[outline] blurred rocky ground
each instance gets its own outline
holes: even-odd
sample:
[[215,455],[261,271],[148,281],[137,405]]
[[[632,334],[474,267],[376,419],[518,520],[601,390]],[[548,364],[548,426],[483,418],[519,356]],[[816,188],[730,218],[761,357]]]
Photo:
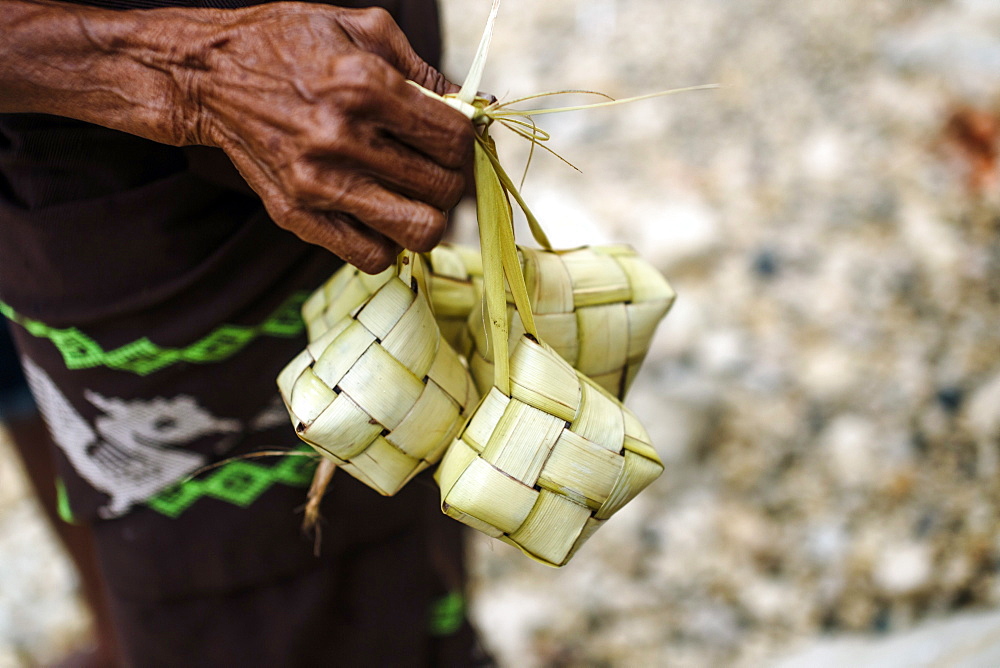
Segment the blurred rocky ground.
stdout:
[[[523,193],[558,246],[629,242],[661,268],[679,293],[629,398],[668,467],[664,476],[592,538],[568,566],[556,571],[535,564],[502,543],[473,537],[474,613],[492,649],[510,666],[638,666],[885,665],[894,643],[922,629],[938,640],[986,630],[972,644],[919,658],[909,665],[996,665],[1000,600],[1000,58],[1000,4],[993,0],[703,0],[504,0],[483,88],[503,99],[559,89],[590,89],[621,97],[706,82],[722,86],[612,109],[539,117],[553,148],[583,172],[536,152]],[[16,665],[81,632],[72,582],[3,464],[0,499],[0,666]],[[489,8],[489,1],[444,0],[448,74],[463,77]],[[524,164],[527,150],[512,138],[500,144],[510,172]],[[467,209],[456,215],[456,237],[469,238],[473,226]]]
[[[557,572],[534,564],[503,544],[475,539],[478,622],[508,665],[762,665],[821,633],[887,634],[960,610],[994,608],[1000,601],[1000,191],[1000,3],[993,1],[764,0],[681,2],[642,0],[504,0],[484,88],[503,99],[549,90],[584,88],[622,97],[706,82],[722,87],[597,111],[538,117],[557,152],[583,170],[581,175],[543,154],[534,158],[523,193],[559,246],[611,241],[632,243],[663,270],[679,294],[628,401],[646,423],[667,466],[665,476],[597,534],[569,565]],[[446,2],[450,73],[462,76],[489,3]],[[509,163],[523,164],[524,149],[508,141]]]
[[6,431],[0,425],[0,668],[17,668],[54,663],[74,649],[85,647],[89,643],[90,621],[88,612],[78,597],[78,580],[54,534],[45,522],[41,509],[34,499]]

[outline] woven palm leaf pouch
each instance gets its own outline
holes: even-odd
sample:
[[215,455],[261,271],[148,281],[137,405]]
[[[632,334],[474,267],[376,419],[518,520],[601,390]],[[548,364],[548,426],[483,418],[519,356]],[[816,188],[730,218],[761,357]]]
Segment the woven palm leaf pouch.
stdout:
[[[534,124],[535,115],[625,103],[687,89],[568,108],[517,110],[508,105],[539,97],[535,96],[502,104],[476,96],[499,4],[495,1],[469,76],[456,96],[434,96],[466,114],[479,128],[475,149],[475,173],[485,306],[470,315],[463,350],[469,353],[484,395],[442,460],[435,477],[440,487],[442,510],[449,516],[516,547],[535,560],[556,567],[566,564],[583,544],[606,521],[663,473],[664,468],[642,423],[620,401],[645,354],[654,328],[672,304],[675,295],[664,279],[629,248],[615,247],[553,251],[539,224],[500,163],[489,128],[499,124],[542,148],[549,136]],[[520,249],[515,245],[511,198],[519,205],[541,250]]]
[[[475,165],[486,306],[486,344],[493,352],[492,385],[443,459],[436,477],[441,488],[442,510],[451,517],[517,547],[536,560],[552,566],[563,566],[596,529],[662,473],[664,468],[639,420],[614,396],[571,365],[541,338],[530,306],[522,268],[514,242],[509,194],[497,174],[495,145],[485,129],[477,143]],[[510,351],[505,280],[524,332]]]
[[479,249],[465,246],[441,244],[425,256],[428,269],[427,281],[433,310],[443,337],[457,350],[463,338],[468,338],[466,334],[469,315],[483,300],[483,277],[482,260]]
[[[421,256],[426,293],[439,328],[446,341],[456,349],[464,335],[469,315],[482,298],[482,263],[479,249],[447,244],[442,244]],[[349,264],[343,266],[309,296],[301,308],[302,317],[307,327],[308,339],[313,342],[327,332],[329,328],[357,310],[381,287],[397,274],[396,268],[390,268],[378,274],[370,275]]]
[[[656,328],[675,301],[675,292],[659,272],[628,246],[599,246],[556,251],[549,249],[519,248],[532,315],[540,337],[573,367],[618,398],[623,400],[647,353]],[[493,349],[489,346],[484,326],[484,309],[481,302],[470,314],[465,336],[460,339],[458,348],[467,358],[479,391],[485,395],[493,381]],[[509,346],[513,347],[525,330],[508,291]]]
[[301,314],[307,329],[308,341],[316,341],[333,326],[355,311],[369,300],[374,293],[397,274],[396,266],[374,275],[370,275],[349,264],[345,264],[307,298],[301,308]]
[[[336,465],[384,495],[393,495],[415,475],[438,461],[465,422],[468,411],[479,398],[463,360],[442,337],[428,300],[423,263],[419,254],[403,252],[396,269],[388,276],[361,278],[346,272],[334,276],[333,281],[343,280],[347,290],[356,290],[344,303],[360,301],[315,337],[279,374],[278,386],[298,436]],[[381,284],[365,297],[369,281]]]

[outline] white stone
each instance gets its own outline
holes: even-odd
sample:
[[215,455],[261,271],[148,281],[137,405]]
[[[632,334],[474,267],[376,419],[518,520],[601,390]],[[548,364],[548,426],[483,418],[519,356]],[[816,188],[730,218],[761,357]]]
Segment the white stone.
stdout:
[[981,385],[974,391],[969,399],[964,413],[966,421],[975,436],[981,441],[987,442],[1000,440],[1000,372]]
[[957,268],[959,262],[962,258],[961,243],[953,227],[947,222],[934,215],[934,208],[924,203],[912,202],[904,210],[901,220],[903,234],[909,248],[924,264],[926,269],[939,274],[938,279],[943,279]]
[[891,596],[902,596],[916,593],[929,586],[933,568],[932,553],[929,545],[922,543],[902,543],[892,545],[884,549],[873,569],[872,575],[875,585],[884,593]]
[[743,606],[752,612],[756,618],[773,623],[800,616],[809,606],[809,602],[804,600],[789,583],[770,578],[756,578],[745,583],[739,590],[740,600]]
[[855,414],[846,414],[837,417],[829,424],[819,438],[821,445],[830,458],[833,470],[840,482],[849,486],[874,484],[879,479],[878,442],[879,435],[873,423],[865,417]]
[[665,319],[659,326],[647,352],[646,364],[669,359],[675,359],[680,355],[695,348],[710,326],[709,320],[710,303],[707,303],[708,296],[702,291],[685,290],[683,285],[674,285],[675,289],[680,290],[678,297]]
[[805,169],[812,177],[824,180],[831,180],[839,176],[847,163],[849,156],[845,146],[845,139],[830,128],[816,133],[804,139],[802,147],[802,162]]
[[853,389],[858,379],[858,371],[855,353],[844,346],[828,344],[804,351],[802,366],[797,376],[799,380],[810,394],[824,400],[830,400],[842,397]]
[[505,587],[480,591],[473,600],[471,608],[472,617],[478,628],[488,630],[486,637],[498,641],[490,646],[502,665],[513,665],[532,666],[537,665],[532,659],[532,637],[535,629],[546,625],[549,619],[559,614],[561,602],[545,596],[532,589],[510,584]]
[[744,369],[751,361],[750,341],[744,332],[732,328],[728,328],[710,332],[700,340],[698,348],[698,357],[702,364],[709,373],[719,376],[732,375]]
[[950,7],[926,14],[922,19],[889,34],[881,44],[883,54],[899,67],[914,68],[937,75],[942,83],[960,96],[979,102],[990,102],[1000,81],[1000,43],[996,38],[1000,25],[1000,14],[991,0],[968,0],[960,5],[967,15]]
[[[715,385],[700,378],[680,378],[670,382],[651,374],[647,376],[640,373],[627,398],[626,404],[640,419],[649,433],[655,448],[665,463],[678,464],[690,458],[704,439],[710,427],[712,414],[716,409],[720,400],[720,390]],[[665,476],[667,485],[671,477],[668,471]]]
[[[570,248],[585,245],[597,245],[611,243],[614,239],[609,233],[608,226],[598,219],[594,212],[586,206],[575,192],[559,188],[553,183],[542,189],[532,188],[530,204],[533,213],[538,219],[555,248]],[[519,223],[517,230],[518,238],[528,245],[533,245],[528,227]]]
[[688,194],[637,203],[638,219],[643,222],[633,230],[636,245],[645,258],[667,271],[683,262],[702,259],[717,249],[722,240],[716,213],[696,196]]
[[828,521],[811,528],[807,535],[805,545],[807,554],[818,563],[830,565],[840,561],[846,553],[849,542],[849,538],[842,524],[836,522]]

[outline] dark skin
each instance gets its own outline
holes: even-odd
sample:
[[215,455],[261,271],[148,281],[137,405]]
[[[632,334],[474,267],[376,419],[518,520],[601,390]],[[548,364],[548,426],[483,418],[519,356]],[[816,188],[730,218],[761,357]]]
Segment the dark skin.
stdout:
[[283,2],[235,10],[176,8],[120,12],[54,2],[0,0],[0,112],[36,112],[68,116],[176,146],[201,145],[222,148],[260,197],[276,224],[374,274],[391,265],[401,248],[424,252],[436,246],[446,230],[446,212],[457,204],[465,189],[465,168],[472,156],[473,126],[460,113],[418,92],[407,79],[443,95],[458,89],[416,55],[388,13],[380,9],[355,10],[311,4]]

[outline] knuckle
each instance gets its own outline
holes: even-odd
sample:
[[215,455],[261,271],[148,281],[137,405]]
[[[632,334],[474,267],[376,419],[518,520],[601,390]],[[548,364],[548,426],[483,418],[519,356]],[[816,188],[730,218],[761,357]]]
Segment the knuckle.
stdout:
[[278,226],[294,234],[307,243],[322,246],[332,251],[329,239],[322,232],[322,228],[316,215],[299,207],[288,205],[283,205],[277,210],[273,210],[269,206],[268,211],[271,217]]
[[366,273],[373,275],[380,273],[391,266],[395,260],[395,256],[384,253],[375,253],[368,257],[360,264],[356,265],[360,269]]
[[344,259],[368,274],[376,274],[388,268],[395,260],[397,252],[394,246],[387,243],[383,244],[371,243],[359,249],[353,250],[346,253]]
[[384,7],[369,7],[360,10],[358,15],[365,28],[374,32],[386,30],[396,25],[394,20],[389,12]]
[[305,152],[311,158],[322,159],[334,156],[341,156],[347,154],[352,144],[351,139],[352,131],[345,119],[339,114],[325,114],[323,118],[319,120],[308,129],[307,137],[308,147]]
[[422,207],[423,211],[419,214],[413,215],[406,229],[407,237],[406,248],[418,252],[430,252],[442,239],[446,230],[446,220],[444,214],[429,208]]
[[475,132],[471,124],[462,116],[455,112],[456,118],[448,118],[451,122],[446,135],[447,140],[441,144],[442,166],[452,169],[460,169],[471,162],[473,154],[473,147],[475,139]]
[[460,166],[471,162],[473,154],[473,150],[476,136],[475,131],[471,123],[466,122],[466,118],[462,117],[456,131],[456,142],[455,146],[456,156]]
[[442,209],[450,209],[454,207],[458,204],[465,192],[466,188],[465,175],[460,172],[451,171],[446,173],[442,187]]
[[450,83],[443,74],[426,62],[421,60],[414,65],[414,70],[410,73],[410,77],[422,86],[440,95],[444,95],[448,93],[456,92],[458,87]]
[[426,181],[420,189],[422,195],[421,199],[438,209],[446,210],[454,207],[464,193],[465,188],[464,177],[460,171],[443,170],[434,170],[433,174],[426,177]]
[[329,179],[321,183],[317,183],[316,190],[315,204],[319,206],[333,210],[340,210],[344,208],[344,203],[348,198],[350,190],[349,186],[345,183],[338,179]]
[[316,208],[338,210],[347,196],[350,187],[340,178],[328,178],[307,159],[294,162],[288,169],[288,174],[284,183],[286,192],[291,200],[300,204]]
[[366,78],[367,70],[372,66],[372,57],[366,52],[358,50],[341,55],[334,61],[333,66],[334,72],[344,85],[349,84],[354,81],[362,81]]
[[305,201],[310,199],[315,191],[315,176],[312,169],[306,161],[302,160],[296,160],[288,167],[284,181],[284,188],[289,197],[294,201]]
[[337,106],[346,111],[361,111],[370,107],[375,100],[379,82],[384,79],[384,68],[378,57],[364,52],[359,52],[346,55],[338,59],[334,70],[335,84],[333,93]]
[[300,221],[301,217],[284,201],[277,202],[271,201],[265,201],[266,208],[270,217],[277,226],[285,230],[294,232],[304,240],[310,241],[297,231],[301,228]]

